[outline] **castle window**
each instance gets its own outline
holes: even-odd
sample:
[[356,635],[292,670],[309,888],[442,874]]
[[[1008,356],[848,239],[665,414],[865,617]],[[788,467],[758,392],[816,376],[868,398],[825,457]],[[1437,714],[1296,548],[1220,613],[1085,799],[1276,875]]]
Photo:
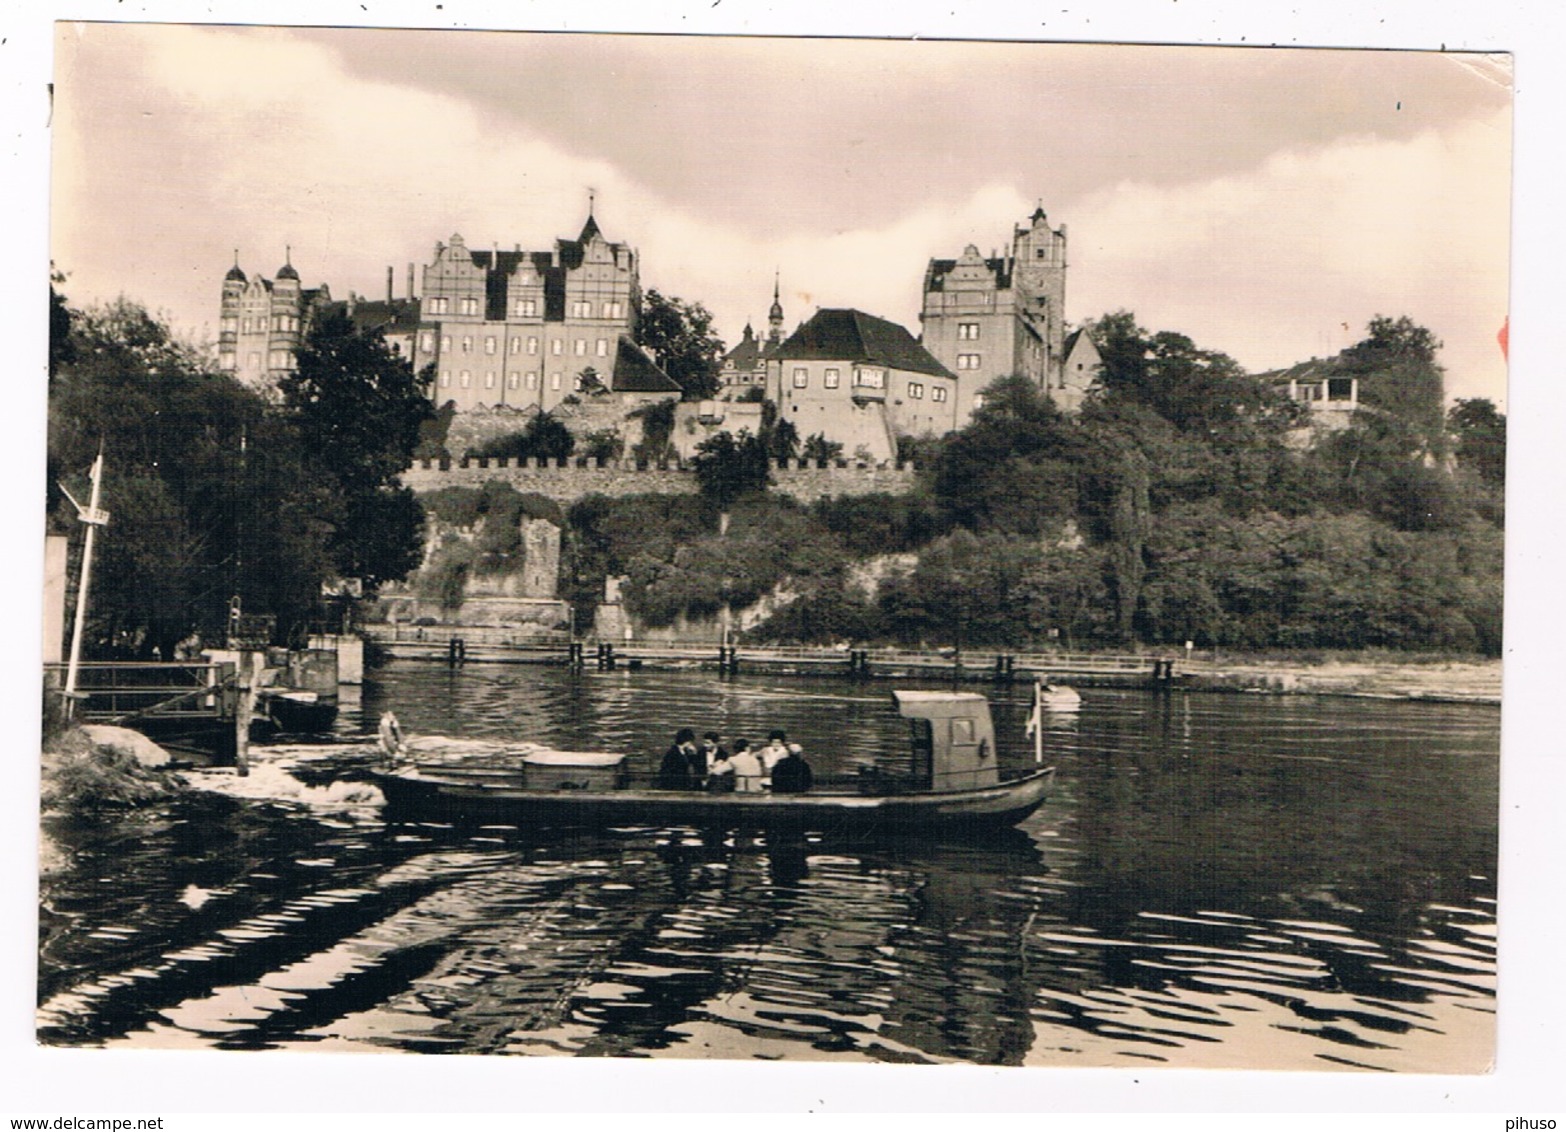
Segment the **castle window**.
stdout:
[[527,353],[530,355],[538,355],[539,339],[536,337],[529,337],[527,341]]
[[421,352],[428,353],[433,352],[434,347],[433,342],[433,334],[429,332],[425,332],[420,335],[420,348]]
[[981,355],[977,354],[959,354],[957,357],[957,368],[960,370],[976,370],[980,368],[981,364]]
[[538,379],[538,374],[535,372],[528,372],[526,376],[527,389],[533,389],[537,387]]
[[587,351],[587,344],[585,339],[577,339],[574,343],[574,352],[576,356],[585,356]]
[[976,412],[981,409],[984,403],[984,396],[981,392],[974,395],[972,405],[972,410]]
[[563,351],[563,340],[556,338],[551,340],[551,354],[555,356],[560,356]]
[[923,384],[916,382],[910,382],[908,385],[908,395],[910,399],[923,399]]
[[978,340],[980,335],[980,324],[972,322],[958,323],[958,340]]
[[460,303],[462,315],[476,315],[478,312],[478,306],[477,299],[472,297],[462,298]]
[[471,383],[471,375],[470,371],[465,369],[460,372],[459,378],[461,387],[468,388]]
[[507,383],[508,388],[515,390],[518,386],[518,375],[514,372],[507,375]]
[[839,387],[840,383],[840,370],[834,367],[824,369],[824,387],[828,389],[835,389]]
[[561,373],[557,372],[551,374],[550,386],[552,390],[558,391],[561,387]]
[[572,305],[572,316],[576,318],[586,318],[591,317],[591,305],[590,301],[584,300],[575,300]]
[[448,299],[443,297],[438,297],[429,299],[430,313],[435,314],[442,314],[447,313],[448,307]]
[[599,357],[607,357],[607,340],[601,338],[596,341],[596,355]]
[[808,384],[808,367],[794,367],[792,373],[792,384],[793,388],[800,389],[806,388]]
[[512,337],[510,340],[510,352],[513,356],[519,354],[522,346],[522,339],[519,337]]
[[624,313],[622,303],[618,301],[612,301],[604,303],[604,317],[618,319],[623,317]]
[[450,374],[449,370],[442,370],[440,377],[440,383],[441,387],[450,387]]
[[536,315],[536,300],[529,298],[525,299],[518,299],[515,305],[515,315],[523,317],[531,317]]
[[885,369],[866,367],[856,367],[854,371],[854,386],[876,389],[884,389],[886,385],[886,373]]
[[251,331],[251,319],[247,317],[242,320],[242,333],[249,334]]
[[488,355],[494,355],[496,351],[496,344],[494,335],[490,335],[485,337],[485,353]]
[[945,402],[947,399],[947,389],[943,386],[932,386],[931,393],[931,399],[936,402]]
[[450,335],[442,335],[441,340],[441,348],[442,352],[450,352],[452,345],[452,339]]
[[495,371],[489,371],[486,373],[485,386],[487,388],[493,388],[495,383]]

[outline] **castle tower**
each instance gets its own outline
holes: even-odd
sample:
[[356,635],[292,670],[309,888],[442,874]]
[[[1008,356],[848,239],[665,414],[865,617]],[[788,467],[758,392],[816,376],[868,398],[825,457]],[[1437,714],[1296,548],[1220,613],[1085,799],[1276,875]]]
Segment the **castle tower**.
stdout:
[[958,377],[956,422],[959,428],[969,420],[985,387],[1000,377],[1024,375],[1048,392],[1060,390],[1065,360],[1064,321],[1066,261],[1066,228],[1052,229],[1041,204],[1023,225],[1015,226],[1009,253],[984,256],[971,243],[957,259],[930,259],[923,284],[922,345]]
[[1013,244],[1014,277],[1018,314],[1037,334],[1044,355],[1026,368],[1030,376],[1035,376],[1046,389],[1060,388],[1064,359],[1064,309],[1066,282],[1066,228],[1052,229],[1041,203],[1030,217],[1028,226],[1015,228]]
[[225,372],[234,372],[238,367],[237,353],[242,301],[246,289],[247,279],[238,262],[238,249],[235,249],[235,262],[225,276],[222,287],[219,329],[219,369]]

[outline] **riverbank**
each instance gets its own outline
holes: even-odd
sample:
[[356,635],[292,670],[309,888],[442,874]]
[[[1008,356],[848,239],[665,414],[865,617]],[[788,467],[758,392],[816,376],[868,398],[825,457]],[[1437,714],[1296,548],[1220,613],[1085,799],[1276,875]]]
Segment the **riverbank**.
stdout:
[[1259,693],[1332,695],[1439,702],[1501,704],[1503,666],[1500,660],[1389,659],[1380,657],[1359,659],[1335,658],[1316,661],[1273,657],[1202,660],[1180,663],[1181,685],[1192,690]]

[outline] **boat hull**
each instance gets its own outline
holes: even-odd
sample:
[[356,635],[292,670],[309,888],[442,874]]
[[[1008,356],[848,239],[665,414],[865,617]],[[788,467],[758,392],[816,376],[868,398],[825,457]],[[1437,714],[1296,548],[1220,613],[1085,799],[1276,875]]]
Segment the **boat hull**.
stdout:
[[784,828],[823,833],[867,833],[939,829],[949,832],[990,829],[1018,824],[1045,802],[1055,773],[1053,767],[990,787],[963,791],[874,794],[823,791],[800,794],[720,794],[642,789],[591,791],[543,791],[446,773],[410,768],[380,772],[371,776],[386,797],[389,811],[448,819],[491,818],[540,826],[688,825],[697,827]]

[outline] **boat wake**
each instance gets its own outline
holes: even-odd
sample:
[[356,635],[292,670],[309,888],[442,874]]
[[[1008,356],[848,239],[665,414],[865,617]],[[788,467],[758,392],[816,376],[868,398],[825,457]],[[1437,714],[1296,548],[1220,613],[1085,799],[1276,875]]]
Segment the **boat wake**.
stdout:
[[[274,748],[261,760],[252,759],[248,775],[240,776],[234,767],[187,771],[183,775],[192,788],[240,799],[290,802],[316,809],[358,809],[384,806],[385,799],[381,791],[372,784],[352,781],[336,781],[324,786],[309,785],[291,772],[301,762],[308,761],[311,747]],[[328,748],[334,755],[341,755],[341,746]]]

